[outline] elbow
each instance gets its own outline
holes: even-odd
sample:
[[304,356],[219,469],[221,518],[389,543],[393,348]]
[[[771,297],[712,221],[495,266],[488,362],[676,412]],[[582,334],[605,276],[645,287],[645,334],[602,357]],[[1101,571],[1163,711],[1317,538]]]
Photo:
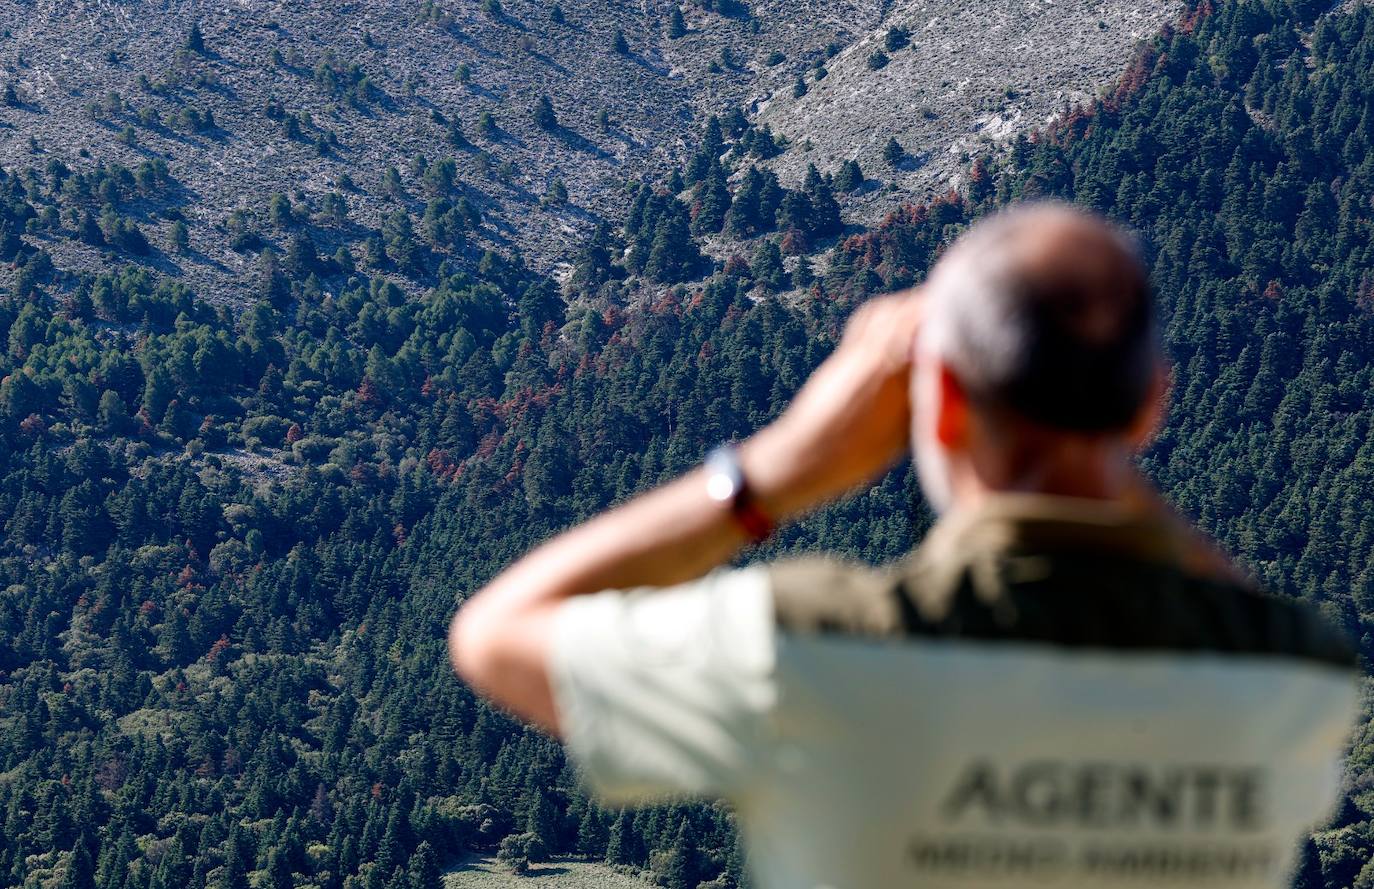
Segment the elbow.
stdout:
[[479,695],[520,718],[556,733],[557,726],[548,679],[547,662],[551,630],[550,609],[528,608],[506,602],[500,597],[478,596],[461,607],[451,621],[448,636],[448,653],[451,665],[460,679]]
[[460,607],[450,622],[447,645],[450,664],[459,678],[474,688],[480,689],[485,686],[484,678],[490,675],[493,656],[490,643],[491,634],[483,630],[483,624],[487,621],[480,606],[476,607],[470,602]]
[[459,607],[450,624],[447,644],[450,663],[460,679],[481,695],[498,701],[506,694],[511,678],[522,665],[522,641],[526,627],[525,613],[500,597],[477,595]]

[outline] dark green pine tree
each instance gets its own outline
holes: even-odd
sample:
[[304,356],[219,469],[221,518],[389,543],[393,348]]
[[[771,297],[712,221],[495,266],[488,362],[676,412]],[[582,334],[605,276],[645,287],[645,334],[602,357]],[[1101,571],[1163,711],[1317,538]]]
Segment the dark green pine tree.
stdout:
[[[188,885],[195,887],[207,887],[207,889],[215,889],[214,885],[207,883],[207,876],[218,857],[216,853],[221,841],[223,827],[219,821],[212,819],[205,822],[200,830]],[[203,739],[206,733],[199,733]]]
[[569,287],[583,293],[593,293],[603,284],[610,280],[613,274],[612,262],[614,246],[610,227],[605,223],[601,223],[579,253],[574,263],[573,271],[569,279]]
[[318,270],[320,265],[320,259],[314,242],[306,231],[292,233],[288,240],[286,253],[282,260],[282,268],[294,279],[299,280]]
[[768,124],[762,128],[753,131],[753,137],[750,141],[749,150],[760,158],[765,159],[777,156],[782,149]]
[[728,879],[729,884],[737,889],[752,889],[752,880],[747,863],[746,851],[737,831],[735,830],[730,851],[726,859],[725,873]]
[[417,847],[409,862],[408,873],[408,889],[443,889],[443,876],[434,849],[428,841],[422,841]]
[[94,215],[88,210],[82,210],[77,227],[77,235],[80,240],[90,245],[99,247],[107,244],[104,235]]
[[264,247],[259,254],[257,264],[256,277],[257,297],[280,309],[289,298],[290,290],[276,253],[271,247]]
[[736,105],[729,110],[721,121],[722,131],[731,138],[739,138],[749,126],[749,122],[741,107]]
[[621,809],[613,823],[608,834],[605,857],[606,864],[615,865],[637,865],[641,859],[638,847],[638,839],[633,822],[633,813],[628,809]]
[[674,839],[670,847],[666,871],[662,876],[666,889],[695,889],[697,882],[697,871],[699,855],[695,833],[685,814],[681,819]]
[[765,179],[757,167],[751,167],[742,180],[737,190],[725,219],[725,231],[732,237],[743,239],[750,237],[761,229],[764,218],[763,194]]
[[605,859],[607,852],[608,834],[603,815],[597,806],[588,803],[584,809],[578,828],[578,853],[590,859]]
[[776,215],[776,225],[779,230],[786,232],[790,231],[807,232],[812,228],[812,204],[805,192],[788,190],[784,196]]
[[667,36],[671,39],[677,39],[686,35],[687,31],[686,24],[680,8],[676,6],[671,9],[667,32]]
[[381,179],[380,188],[382,193],[398,200],[404,199],[407,195],[399,172],[394,166],[390,166],[385,170]]
[[402,862],[403,848],[401,837],[402,830],[400,808],[393,806],[387,819],[385,829],[379,842],[378,849],[375,859],[377,869],[384,874],[390,874],[394,868],[399,868]]
[[[194,658],[195,654],[193,641],[190,635],[186,612],[181,608],[172,608],[163,623],[158,636],[158,647],[162,656],[169,665],[184,665]],[[173,401],[174,409],[169,411],[164,419],[168,420],[169,431],[178,431],[181,425],[176,415],[182,413],[179,406],[179,401]]]
[[[95,889],[95,868],[86,837],[82,836],[78,841],[67,860],[67,864],[59,884],[59,889]],[[179,885],[176,889],[183,889]]]
[[551,101],[546,95],[541,95],[536,101],[532,114],[534,123],[541,129],[549,131],[557,130],[560,126]]
[[765,238],[760,240],[752,256],[750,264],[755,280],[769,291],[776,292],[787,288],[787,278],[778,244],[771,238]]
[[[168,369],[159,365],[153,367],[146,376],[142,401],[142,407],[154,424],[160,422],[169,403],[176,397],[177,388]],[[12,342],[14,331],[12,328]]]
[[217,889],[249,889],[248,873],[253,869],[253,856],[251,848],[251,841],[246,831],[239,823],[235,822],[226,841],[226,848],[224,862],[220,872]]
[[701,261],[700,252],[681,213],[667,212],[659,221],[644,269],[645,276],[662,283],[674,283],[685,280],[691,276]]
[[894,137],[890,137],[882,151],[882,157],[885,163],[894,168],[899,164],[905,156],[905,151],[901,145]]
[[190,51],[199,54],[205,54],[205,47],[203,35],[198,22],[193,22],[185,41],[185,48]]
[[112,390],[106,390],[102,395],[99,402],[97,413],[97,420],[101,428],[106,432],[113,435],[125,434],[128,430],[131,422],[126,406],[122,398]]
[[712,165],[710,172],[700,186],[697,198],[696,214],[692,222],[692,231],[697,234],[714,234],[721,230],[732,202],[724,170],[719,163]]
[[719,116],[713,115],[708,119],[699,149],[688,164],[685,176],[686,183],[691,186],[704,179],[719,165],[719,161],[724,145],[724,133]]
[[843,227],[839,203],[836,199],[831,184],[822,176],[814,165],[809,165],[803,187],[811,208],[811,213],[806,230],[812,237],[825,238],[839,234]]
[[288,856],[284,849],[279,846],[271,849],[268,855],[264,877],[257,889],[293,889],[293,878]]
[[188,228],[182,220],[175,220],[170,227],[168,234],[168,245],[172,251],[180,255],[184,255],[189,251],[190,245]]
[[[547,850],[556,850],[559,846],[558,815],[547,794],[537,787],[532,789],[533,801],[526,820],[525,831],[535,836]],[[561,478],[554,481],[559,482],[565,480]],[[565,474],[569,467],[564,467]]]
[[395,210],[383,220],[382,237],[386,256],[401,270],[413,272],[418,270],[423,253],[415,234],[413,224],[408,213],[403,210]]
[[[708,120],[702,138],[701,150],[714,158],[718,158],[724,147],[725,133],[726,128],[719,116],[713,114]],[[731,126],[730,130],[732,137],[737,136],[739,132]],[[735,113],[739,113],[739,109],[735,109]]]

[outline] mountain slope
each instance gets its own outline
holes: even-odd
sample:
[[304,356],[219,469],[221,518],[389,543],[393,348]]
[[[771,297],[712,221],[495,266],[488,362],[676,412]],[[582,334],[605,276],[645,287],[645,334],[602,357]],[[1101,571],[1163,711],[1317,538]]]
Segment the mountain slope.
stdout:
[[[761,64],[765,52],[811,53],[876,21],[879,4],[761,3],[748,16],[690,11],[683,37],[668,39],[669,4],[567,3],[559,23],[544,3],[394,3],[242,4],[216,9],[179,1],[153,15],[135,6],[109,2],[7,2],[0,5],[0,62],[14,101],[0,112],[0,165],[43,167],[55,158],[71,165],[86,156],[129,168],[161,157],[178,187],[167,200],[136,217],[154,248],[153,267],[186,281],[206,298],[244,304],[239,291],[251,286],[256,252],[229,249],[226,229],[255,227],[272,243],[267,207],[272,194],[286,194],[303,218],[331,217],[312,234],[326,255],[360,240],[399,208],[419,219],[427,199],[467,197],[484,220],[468,224],[445,250],[459,260],[480,248],[523,249],[545,269],[562,259],[594,218],[621,212],[620,186],[677,158],[681,139],[704,113],[739,103],[783,72]],[[92,271],[105,263],[105,256],[54,239],[47,243],[60,268]],[[189,250],[166,251],[173,223],[171,209],[189,226]],[[549,97],[556,122],[537,125],[532,111],[541,97]],[[453,160],[441,183],[421,182],[430,162]],[[566,202],[542,200],[558,180],[566,189]],[[189,30],[199,25],[204,50],[187,49]],[[399,187],[381,182],[389,166],[401,172]],[[331,192],[342,198],[343,210],[324,206]],[[625,35],[625,51],[615,49],[616,31]],[[229,219],[239,209],[248,221]]]
[[[861,196],[855,213],[871,222],[913,195],[930,196],[958,186],[971,157],[1000,147],[1093,97],[1122,73],[1133,49],[1178,14],[1183,5],[1175,0],[1107,0],[1085,3],[1030,2],[1005,6],[938,0],[907,0],[893,4],[878,30],[853,43],[824,65],[825,77],[808,72],[805,94],[781,93],[760,108],[759,119],[804,148],[785,153],[775,165],[784,181],[797,182],[808,163],[830,171],[846,160],[858,160],[862,169],[889,185]],[[882,156],[888,139],[895,139],[907,155],[894,164]]]
[[[526,549],[572,522],[693,466],[710,446],[766,424],[828,352],[851,309],[875,293],[915,282],[968,223],[1018,197],[1053,196],[1088,204],[1141,231],[1162,301],[1177,380],[1172,414],[1144,467],[1276,593],[1303,597],[1351,632],[1366,660],[1374,653],[1374,327],[1374,9],[1327,15],[1309,0],[1201,3],[1145,48],[1109,94],[972,168],[960,193],[910,205],[866,230],[826,235],[831,261],[801,287],[803,253],[783,255],[780,242],[828,217],[825,177],[784,192],[757,170],[759,129],[727,122],[686,143],[687,168],[625,198],[626,224],[582,244],[565,300],[551,278],[493,252],[462,269],[400,274],[406,242],[389,237],[392,256],[348,273],[300,255],[301,224],[262,229],[268,242],[288,242],[270,283],[238,314],[206,302],[173,278],[153,276],[124,224],[181,205],[181,174],[117,173],[77,154],[66,169],[27,162],[0,175],[0,453],[0,884],[28,889],[440,889],[445,865],[476,850],[514,869],[542,852],[578,856],[679,885],[749,885],[730,811],[710,804],[608,812],[589,802],[556,745],[485,706],[453,678],[444,654],[444,625],[455,604]],[[905,466],[866,491],[782,531],[757,557],[818,548],[877,562],[903,554],[930,521]],[[1364,713],[1349,759],[1350,791],[1332,822],[1305,844],[1300,888],[1366,886],[1374,876],[1374,745]],[[97,277],[80,281],[53,270],[46,252],[85,238],[113,257]],[[720,270],[685,261],[711,240],[731,257]]]
[[[88,198],[94,217],[109,203],[142,233],[148,247],[133,251],[79,236],[79,216],[41,238],[58,270],[83,274],[127,258],[188,283],[203,298],[243,308],[261,291],[261,248],[286,255],[297,232],[326,259],[343,250],[349,257],[316,268],[325,290],[338,290],[350,265],[364,266],[396,228],[411,228],[429,240],[432,254],[390,270],[412,295],[435,281],[441,262],[472,267],[486,249],[522,250],[540,270],[561,270],[596,221],[623,222],[627,182],[661,176],[684,158],[707,116],[736,107],[763,109],[762,118],[799,143],[775,162],[787,182],[799,182],[807,162],[831,173],[841,160],[857,155],[870,173],[917,195],[949,181],[970,141],[963,133],[1006,86],[1021,92],[996,104],[1007,120],[984,127],[1003,138],[1104,83],[1124,64],[1134,32],[1151,29],[1175,8],[1171,3],[1106,3],[1098,12],[1047,4],[1023,15],[954,4],[937,16],[923,3],[762,1],[689,6],[674,31],[675,2],[568,3],[558,9],[538,2],[361,4],[334,0],[303,5],[241,4],[215,9],[180,0],[156,12],[106,0],[5,2],[0,3],[0,80],[9,101],[0,104],[0,166],[13,167],[79,166],[89,159],[134,170],[147,163],[165,164],[163,189],[112,202]],[[896,24],[922,33],[881,72],[864,68],[868,52]],[[890,174],[875,157],[890,135],[907,144],[912,157]],[[798,102],[790,99],[794,81],[824,63],[834,71]],[[851,198],[866,216],[891,205],[896,195],[863,191]],[[1065,44],[1065,51],[1017,55],[1023,40]],[[986,57],[1020,59],[1003,74],[986,70]],[[1104,33],[1083,27],[1097,16],[1110,26]],[[271,206],[287,201],[289,223]],[[188,46],[193,25],[201,34],[196,49]]]

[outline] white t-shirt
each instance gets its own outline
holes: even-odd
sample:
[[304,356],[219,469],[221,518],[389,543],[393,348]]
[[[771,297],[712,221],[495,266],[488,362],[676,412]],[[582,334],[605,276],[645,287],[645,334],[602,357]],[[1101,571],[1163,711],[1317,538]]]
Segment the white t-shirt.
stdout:
[[[580,596],[561,607],[550,666],[562,733],[592,788],[610,802],[629,802],[679,795],[727,798],[737,807],[757,882],[764,889],[807,887],[1173,887],[1286,885],[1299,837],[1329,812],[1338,794],[1341,757],[1357,704],[1353,671],[1336,655],[1283,627],[1285,602],[1273,617],[1257,596],[1201,613],[1205,637],[1183,632],[1178,643],[1115,629],[1099,640],[1061,612],[1034,613],[1055,595],[1034,585],[1000,597],[967,580],[928,614],[900,605],[878,621],[888,632],[841,606],[802,627],[790,625],[778,598],[787,573],[761,566],[711,575],[678,588]],[[869,573],[855,598],[884,596],[894,574]],[[1167,610],[1188,594],[1219,601],[1231,593],[1184,591],[1149,606]],[[841,599],[852,592],[822,575]]]

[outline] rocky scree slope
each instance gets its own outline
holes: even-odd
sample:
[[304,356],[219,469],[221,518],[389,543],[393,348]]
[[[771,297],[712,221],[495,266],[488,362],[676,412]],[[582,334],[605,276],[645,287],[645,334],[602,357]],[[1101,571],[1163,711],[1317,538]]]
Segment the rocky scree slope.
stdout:
[[[62,2],[2,0],[0,12],[0,167],[42,169],[55,159],[76,170],[111,162],[133,169],[145,161],[162,160],[177,186],[165,200],[118,208],[141,227],[153,250],[139,261],[190,283],[197,293],[222,303],[245,304],[260,243],[283,248],[283,235],[268,217],[271,195],[283,193],[324,256],[356,245],[399,209],[419,224],[427,198],[466,199],[482,216],[439,254],[470,261],[484,248],[523,251],[538,268],[555,269],[596,220],[624,212],[624,184],[678,161],[686,138],[709,112],[758,100],[795,76],[792,69],[872,30],[881,20],[885,3],[762,0],[746,6],[718,0],[680,8],[668,2],[535,2],[349,2],[200,4],[183,0],[153,6],[97,0]],[[69,238],[47,237],[44,244],[61,270],[92,271],[110,266],[111,254]],[[189,229],[185,249],[164,250],[178,217]],[[537,123],[534,108],[546,96],[554,116]],[[452,166],[425,180],[428,165],[449,159]],[[345,215],[325,203],[330,192],[342,197]],[[388,167],[397,167],[400,181],[383,182]],[[190,47],[192,26],[199,27],[201,45]]]
[[[791,141],[792,148],[773,162],[784,184],[800,181],[809,163],[825,171],[853,159],[874,182],[849,200],[855,219],[874,221],[901,202],[959,187],[971,156],[998,147],[1092,97],[1121,74],[1136,46],[1181,12],[1178,0],[1026,0],[1005,4],[958,0],[897,0],[886,13],[881,26],[803,77],[805,88],[780,92],[761,104],[757,119]],[[884,150],[893,138],[904,152],[895,162],[884,156]]]

